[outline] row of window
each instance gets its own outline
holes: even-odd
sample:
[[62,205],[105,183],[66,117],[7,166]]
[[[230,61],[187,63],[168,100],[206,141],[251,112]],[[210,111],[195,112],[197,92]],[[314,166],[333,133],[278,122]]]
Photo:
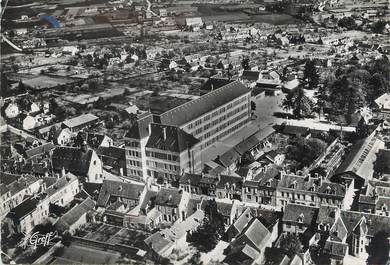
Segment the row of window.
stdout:
[[[245,104],[231,111],[225,115],[221,116],[220,118],[215,120],[210,123],[208,123],[203,127],[201,127],[196,130],[195,131],[195,135],[198,135],[204,131],[208,130],[208,129],[217,125],[218,124],[219,124],[228,118],[238,113],[247,108],[247,104]],[[226,125],[222,124],[224,125],[219,126],[216,131],[217,132],[225,127]],[[208,135],[210,135],[214,132],[209,132]],[[206,138],[207,138],[207,136],[203,137]]]
[[141,157],[141,153],[137,151],[132,150],[128,150],[128,156],[136,157],[140,158]]
[[140,143],[136,141],[125,141],[125,146],[138,148],[140,147]]
[[163,160],[174,161],[179,161],[179,157],[177,155],[173,155],[169,154],[156,152],[150,151],[146,151],[146,155],[147,157],[151,157]]
[[176,172],[180,170],[180,167],[175,165],[163,163],[153,161],[149,161],[149,159],[146,163],[148,164],[146,165],[154,168],[163,169],[171,171],[175,171]]
[[142,177],[142,171],[137,170],[133,169],[127,169],[127,173],[128,175]]
[[[247,101],[247,97],[245,95],[245,97],[238,99],[233,102],[229,103],[226,107],[223,107],[214,111],[213,113],[209,114],[208,114],[202,118],[199,119],[194,122],[187,125],[187,127],[189,130],[202,124],[202,120],[205,121],[207,121],[221,114],[227,110],[232,108],[232,107],[237,105],[245,101]],[[245,105],[247,105],[246,103]]]
[[128,166],[140,167],[142,166],[140,161],[132,160],[128,160],[127,162]]
[[[220,139],[224,138],[225,136],[229,135],[237,130],[247,123],[247,118],[239,123],[218,135],[214,137],[205,143],[204,147],[206,147],[212,144]],[[246,116],[247,116],[247,113],[243,113],[227,123],[230,124],[231,124],[241,119]],[[225,126],[226,127],[229,125]]]

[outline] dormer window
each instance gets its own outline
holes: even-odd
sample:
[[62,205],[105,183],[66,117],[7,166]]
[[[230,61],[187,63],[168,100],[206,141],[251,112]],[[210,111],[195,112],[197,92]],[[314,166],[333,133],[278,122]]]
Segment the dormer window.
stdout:
[[271,186],[272,179],[270,179],[266,182],[266,186],[269,187]]
[[312,185],[309,189],[309,191],[310,191],[314,192],[315,190],[315,186],[313,183]]
[[331,189],[328,185],[325,191],[326,194],[330,194]]
[[292,190],[293,189],[296,189],[296,185],[297,183],[298,182],[294,181],[293,182],[291,185]]

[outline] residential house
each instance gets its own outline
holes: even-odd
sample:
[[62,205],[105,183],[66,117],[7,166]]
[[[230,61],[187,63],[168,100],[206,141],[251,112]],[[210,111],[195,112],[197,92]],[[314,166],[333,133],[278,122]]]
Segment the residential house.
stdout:
[[386,182],[382,181],[369,181],[367,187],[365,187],[365,193],[364,190],[360,193],[359,202],[359,210],[362,212],[377,214],[381,215],[390,216],[390,184]]
[[26,109],[27,113],[32,114],[37,113],[41,111],[40,107],[38,106],[39,105],[33,102],[29,102],[26,107]]
[[257,82],[260,78],[260,72],[258,71],[244,70],[241,75],[240,78],[241,81],[246,85],[251,88],[255,87],[257,83]]
[[290,233],[312,235],[305,238],[310,239],[316,230],[316,222],[319,210],[319,208],[317,207],[289,203],[285,208],[283,217],[282,221],[283,227],[283,232],[290,234]]
[[251,174],[247,177],[243,183],[243,193],[242,197],[244,202],[256,203],[273,206],[277,206],[276,196],[276,192],[279,180],[276,178],[280,175],[279,171],[280,169],[276,166],[267,166],[259,168],[261,169],[256,172]]
[[6,214],[13,208],[20,204],[26,196],[30,196],[38,193],[42,188],[42,182],[40,179],[30,175],[17,175],[1,172],[0,171],[1,181],[0,187],[1,195],[0,215],[2,218]]
[[225,175],[219,175],[218,177],[218,181],[216,185],[216,197],[220,199],[240,200],[241,202],[242,186],[242,179],[241,177]]
[[252,212],[250,208],[249,207],[245,209],[241,214],[229,227],[226,232],[228,240],[230,241],[238,235],[241,234],[241,233],[248,224],[255,216]]
[[184,173],[180,179],[179,180],[179,188],[191,194],[198,194],[198,195],[202,194],[200,187],[200,180],[202,179],[202,175],[200,174]]
[[27,115],[23,114],[23,117],[21,114],[22,128],[25,130],[31,130],[37,127],[43,126],[51,122],[55,117],[54,115],[50,114],[49,114],[40,113],[33,116],[29,114]]
[[282,173],[280,182],[278,183],[276,197],[278,206],[283,207],[288,203],[293,203],[311,206],[328,205],[334,205],[347,210],[351,208],[355,195],[354,180],[345,180],[341,183],[333,183],[327,180],[323,180],[323,177],[302,176]]
[[379,110],[390,110],[390,93],[385,93],[379,97],[374,101],[376,105]]
[[98,198],[96,205],[98,207],[107,208],[111,208],[112,210],[116,210],[123,205],[123,213],[131,210],[139,204],[146,191],[144,184],[139,184],[109,180],[104,180]]
[[101,146],[97,149],[97,153],[99,157],[102,162],[104,168],[113,173],[122,176],[126,176],[127,174],[126,169],[127,171],[126,164],[126,151],[124,148],[114,147],[116,146],[105,147]]
[[5,115],[6,117],[11,119],[12,118],[16,118],[20,113],[18,105],[15,103],[12,102],[8,104],[4,110]]
[[315,178],[308,176],[302,176],[290,174],[283,173],[282,171],[280,180],[277,187],[276,198],[277,202],[277,206],[284,207],[290,203],[294,203],[306,205],[311,206],[317,206],[317,193],[318,187],[321,183],[321,178]]
[[94,208],[95,206],[95,201],[94,201],[89,197],[88,196],[85,200],[75,206],[58,219],[56,223],[55,224],[56,230],[62,233],[66,231],[70,232],[72,234],[82,225],[86,224],[88,220],[88,216]]
[[232,174],[238,167],[240,163],[241,159],[241,155],[233,148],[231,148],[220,156],[218,155],[216,159],[213,161],[215,162],[222,166],[224,169],[223,173],[226,174]]
[[73,133],[71,132],[69,128],[66,128],[62,129],[58,129],[54,135],[54,140],[55,144],[60,145],[66,145],[70,144],[73,137]]
[[58,147],[53,150],[51,157],[53,170],[56,172],[61,172],[59,171],[65,170],[74,174],[82,178],[82,182],[94,182],[101,183],[103,180],[103,176],[102,163],[100,159],[95,151],[83,146],[82,148],[68,147]]
[[[318,231],[322,233],[326,232],[329,233],[329,238],[326,240],[332,242],[339,242],[348,245],[344,257],[348,254],[361,258],[366,259],[368,255],[366,249],[374,235],[380,231],[390,233],[390,217],[366,213],[340,210],[339,208],[330,206],[320,206],[317,222]],[[342,259],[341,255],[339,255],[338,260]]]
[[244,229],[230,244],[228,248],[228,252],[226,257],[223,261],[229,264],[235,264],[245,262],[259,262],[264,259],[264,255],[266,247],[270,247],[272,244],[270,231],[256,218],[253,218],[250,223]]
[[36,225],[40,224],[47,220],[50,212],[50,205],[53,204],[63,208],[70,203],[74,198],[75,195],[79,193],[80,190],[79,185],[78,178],[72,174],[68,173],[60,178],[45,178],[43,179],[45,183],[50,183],[51,185],[47,185],[47,189],[40,193],[32,196],[29,196],[21,203],[9,211],[4,222],[6,223],[8,231],[12,234],[15,233],[30,233]]
[[186,210],[189,200],[189,193],[177,189],[171,188],[161,188],[158,192],[156,196],[155,202],[155,206],[158,211],[162,213],[162,218],[161,223],[173,223],[178,220],[183,222],[186,218]]

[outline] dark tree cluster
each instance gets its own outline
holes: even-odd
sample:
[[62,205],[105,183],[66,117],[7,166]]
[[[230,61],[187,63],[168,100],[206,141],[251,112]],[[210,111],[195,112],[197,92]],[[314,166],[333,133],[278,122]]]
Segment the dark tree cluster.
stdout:
[[291,140],[287,149],[287,155],[286,153],[288,159],[293,160],[297,162],[297,169],[300,169],[304,167],[308,166],[316,159],[326,150],[327,146],[326,142],[323,141],[317,138],[311,138],[307,139],[299,137],[300,138],[295,138]]
[[209,200],[205,208],[205,217],[202,224],[198,228],[196,231],[191,234],[188,234],[187,241],[197,248],[200,252],[208,252],[212,250],[216,245],[223,234],[225,230],[223,218],[222,214],[219,213],[217,209],[217,204],[215,200]]
[[387,57],[383,57],[372,61],[363,66],[356,65],[345,68],[340,68],[336,70],[333,80],[329,80],[325,83],[324,92],[327,96],[323,99],[330,102],[330,114],[335,115],[355,113],[358,109],[365,105],[372,105],[374,100],[385,93],[390,92],[390,63]]

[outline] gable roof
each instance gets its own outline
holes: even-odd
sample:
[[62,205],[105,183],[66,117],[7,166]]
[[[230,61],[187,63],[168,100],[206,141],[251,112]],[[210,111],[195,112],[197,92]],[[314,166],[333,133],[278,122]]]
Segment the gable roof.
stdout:
[[140,195],[144,189],[144,184],[139,184],[123,182],[110,180],[104,180],[99,195],[97,202],[97,206],[103,207],[107,206],[110,197],[117,197],[139,201]]
[[182,191],[177,190],[179,189],[169,188],[162,188],[157,194],[156,196],[155,203],[157,205],[172,207],[178,207],[181,201],[182,195]]
[[139,139],[141,139],[147,137],[149,134],[149,123],[150,125],[153,121],[153,117],[151,114],[137,120],[130,128],[125,135],[126,138]]
[[242,155],[247,151],[248,151],[259,144],[262,141],[268,137],[276,131],[270,126],[267,126],[246,139],[242,141],[234,147],[237,152]]
[[77,222],[83,215],[87,213],[95,207],[95,202],[89,197],[87,197],[84,201],[79,204],[75,206],[66,213],[57,221],[56,226],[58,228],[63,231],[64,231],[70,228],[70,226]]
[[100,156],[107,157],[119,160],[125,160],[125,149],[123,148],[118,147],[114,146],[106,147],[100,146],[97,150],[97,154]]
[[373,175],[374,171],[374,163],[376,159],[376,155],[379,150],[380,149],[384,148],[384,142],[376,137],[374,131],[371,135],[365,138],[360,140],[353,145],[350,151],[345,159],[335,172],[336,175],[348,172],[351,172],[367,180],[371,179]]
[[85,152],[81,149],[72,147],[58,147],[53,150],[52,159],[53,170],[57,171],[62,170],[62,168],[73,173],[74,174],[84,176],[88,174],[89,168],[91,161],[92,156],[95,151],[90,149]]
[[7,215],[9,217],[18,220],[23,219],[23,217],[24,217],[35,210],[40,201],[40,199],[36,197],[32,197],[30,196],[21,203],[12,209],[10,211]]
[[233,82],[233,80],[221,77],[218,77],[218,75],[214,75],[216,76],[211,77],[207,80],[205,84],[202,85],[201,90],[213,91],[214,90]]
[[179,181],[180,184],[188,184],[192,186],[199,186],[200,180],[202,179],[202,175],[198,174],[186,173],[183,174]]
[[251,211],[250,208],[246,208],[245,210],[237,219],[232,225],[237,231],[239,233],[241,233],[244,229],[247,226],[254,216]]
[[289,203],[285,208],[284,214],[283,217],[283,222],[287,221],[297,223],[299,218],[302,218],[302,223],[308,226],[309,226],[314,222],[316,221],[318,214],[319,208],[310,206],[295,204]]
[[386,93],[382,95],[376,99],[375,98],[375,103],[381,108],[386,104],[390,104],[390,93]]
[[198,98],[181,105],[166,112],[160,115],[161,123],[169,125],[181,126],[207,113],[212,111],[217,108],[245,94],[250,93],[249,89],[239,81],[233,81]]
[[226,175],[220,175],[219,178],[219,180],[216,185],[216,188],[222,189],[226,189],[225,188],[226,185],[230,185],[230,188],[232,184],[235,184],[238,189],[241,189],[242,183],[242,179],[241,177]]
[[259,71],[244,70],[241,77],[243,79],[251,81],[257,81],[259,79],[260,73]]
[[226,168],[228,167],[241,158],[241,155],[233,148],[231,148],[220,156],[219,156],[214,160],[215,162],[220,164]]
[[100,118],[92,114],[88,113],[63,121],[63,123],[66,127],[71,128],[77,127],[84,124],[94,121],[96,121]]
[[347,211],[341,211],[341,216],[348,231],[350,233],[352,232],[362,219],[364,217],[366,221],[367,233],[368,236],[372,236],[376,234],[377,232],[382,231],[386,231],[390,233],[390,217],[378,215],[359,212]]
[[55,148],[55,145],[53,143],[49,142],[50,143],[45,143],[39,146],[30,149],[25,151],[27,159],[28,158],[30,158],[34,156],[46,153],[50,151]]
[[241,234],[241,235],[237,237],[236,242],[233,242],[233,245],[238,244],[243,241],[247,243],[251,243],[258,251],[262,251],[262,250],[266,245],[270,239],[271,235],[271,234],[267,228],[256,218],[254,218],[251,222],[251,224],[246,227]]
[[166,125],[156,124],[152,123],[151,126],[151,134],[145,147],[158,149],[163,150],[167,150],[172,152],[179,153],[189,149],[199,142],[199,140],[177,127]]

